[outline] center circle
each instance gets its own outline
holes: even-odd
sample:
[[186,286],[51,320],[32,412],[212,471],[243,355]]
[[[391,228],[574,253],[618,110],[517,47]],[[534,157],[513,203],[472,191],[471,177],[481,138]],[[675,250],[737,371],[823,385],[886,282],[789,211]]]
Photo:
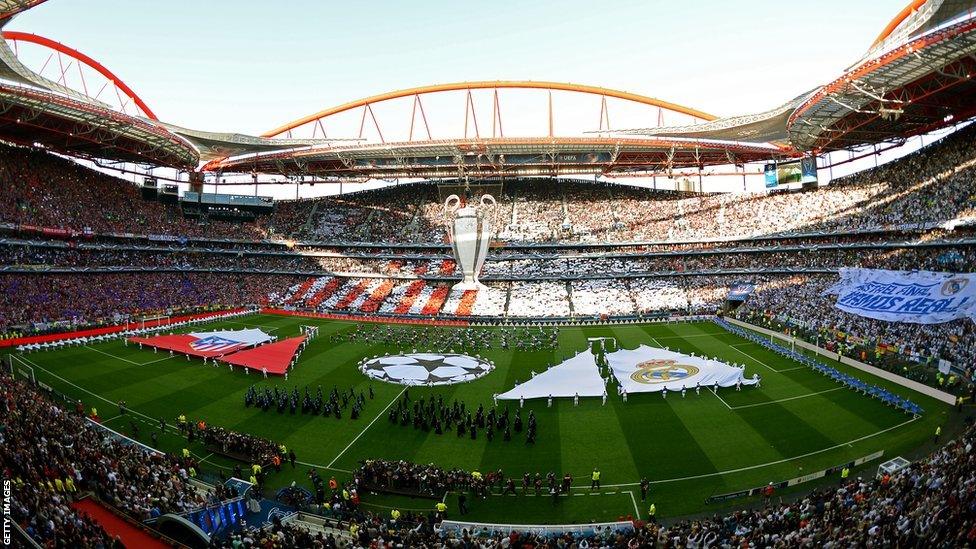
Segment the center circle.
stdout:
[[486,359],[459,354],[435,353],[410,353],[377,357],[364,361],[360,366],[360,370],[368,377],[382,381],[410,386],[427,385],[447,385],[471,381],[487,374],[494,369],[494,365]]

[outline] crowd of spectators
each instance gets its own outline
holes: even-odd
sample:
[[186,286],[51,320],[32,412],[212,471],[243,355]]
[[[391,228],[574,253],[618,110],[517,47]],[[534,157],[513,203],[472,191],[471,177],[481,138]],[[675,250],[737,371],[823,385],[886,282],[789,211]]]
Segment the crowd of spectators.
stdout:
[[89,423],[82,414],[66,410],[47,398],[31,385],[0,373],[0,463],[4,478],[13,482],[11,515],[36,542],[51,547],[112,546],[112,541],[96,523],[73,509],[69,504],[84,492],[93,492],[103,501],[137,520],[144,520],[164,513],[184,511],[198,507],[207,500],[189,484],[188,465],[174,457],[148,450],[138,445],[124,443]]
[[147,316],[170,315],[262,303],[273,298],[294,281],[294,277],[282,276],[214,274],[208,273],[92,273],[88,274],[0,274],[0,334],[26,335],[58,329],[77,328],[111,324]]
[[918,324],[885,322],[850,314],[834,307],[835,297],[822,294],[837,281],[836,276],[814,275],[796,275],[787,277],[773,277],[757,278],[756,291],[735,314],[741,319],[762,324],[774,324],[774,328],[791,330],[836,350],[857,347],[865,352],[856,356],[867,361],[882,363],[887,356],[894,355],[912,362],[936,366],[941,358],[948,361],[971,377],[976,360],[976,333],[972,321],[965,319],[939,324]]
[[[591,242],[726,238],[781,234],[793,231],[864,231],[907,224],[934,223],[976,217],[976,204],[971,184],[976,156],[976,128],[967,127],[902,159],[832,182],[828,187],[802,192],[695,194],[579,181],[525,180],[507,181],[501,187],[492,220],[499,239],[514,242]],[[319,199],[277,202],[274,213],[251,222],[188,221],[177,206],[140,198],[137,186],[46,152],[4,145],[0,152],[0,221],[80,231],[258,239],[289,236],[325,241],[443,243],[446,239],[442,201],[435,185],[422,183],[392,186]]]
[[633,295],[625,282],[614,280],[587,280],[571,283],[571,290],[573,306],[575,314],[583,316],[598,316],[602,315],[621,316],[634,313],[635,307],[633,300]]
[[[506,182],[500,196],[495,230],[500,240],[540,242],[594,242],[746,237],[802,231],[858,231],[924,223],[939,223],[976,216],[976,202],[971,184],[976,156],[976,128],[968,127],[904,158],[833,182],[827,187],[801,192],[789,192],[692,195],[650,189],[571,181],[552,182],[543,180]],[[348,219],[345,230],[354,225],[353,235],[389,238],[399,242],[444,242],[443,211],[431,185],[422,184],[365,193],[344,201],[342,215],[335,216],[326,205],[315,213],[322,219]],[[318,233],[320,237],[343,238],[340,229]]]
[[[241,238],[265,238],[274,232],[274,220],[266,217],[252,223],[238,223],[211,221],[205,223],[191,222],[183,218],[178,206],[142,199],[138,188],[133,184],[40,150],[4,145],[0,149],[0,221],[45,227],[100,233],[122,232],[192,236],[211,236]],[[283,219],[291,219],[290,205],[281,208]]]
[[570,301],[566,282],[512,282],[511,287],[507,315],[511,317],[538,317],[557,316],[566,317],[571,314]]
[[[809,247],[801,249],[777,250],[773,248],[745,252],[732,248],[717,248],[705,254],[690,253],[655,255],[632,254],[603,257],[596,255],[566,256],[551,255],[535,258],[486,261],[481,279],[514,278],[596,276],[736,269],[831,269],[849,267],[966,272],[976,269],[976,247],[959,241],[938,246],[871,248],[839,248]],[[154,250],[32,246],[0,246],[0,264],[23,268],[51,267],[60,268],[112,268],[123,267],[163,269],[223,270],[290,273],[328,272],[352,274],[370,274],[398,277],[442,277],[455,275],[454,262],[439,256],[410,260],[372,259],[334,255],[323,256],[288,254],[211,253],[192,248],[169,252]]]

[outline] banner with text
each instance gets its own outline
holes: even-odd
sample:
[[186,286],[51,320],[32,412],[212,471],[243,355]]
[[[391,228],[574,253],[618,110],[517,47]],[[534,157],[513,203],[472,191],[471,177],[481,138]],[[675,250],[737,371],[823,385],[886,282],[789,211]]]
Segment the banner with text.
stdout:
[[840,281],[824,293],[837,295],[836,307],[848,313],[880,320],[924,324],[936,324],[964,318],[976,318],[976,275],[918,271],[900,271],[854,268],[845,268],[840,270]]

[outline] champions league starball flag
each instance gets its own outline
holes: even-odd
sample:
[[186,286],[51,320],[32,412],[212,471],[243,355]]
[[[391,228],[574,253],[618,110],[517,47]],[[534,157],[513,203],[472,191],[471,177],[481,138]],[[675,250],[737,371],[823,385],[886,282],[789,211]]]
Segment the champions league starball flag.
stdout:
[[837,295],[836,307],[842,311],[869,318],[894,322],[926,324],[942,323],[967,317],[976,320],[976,275],[920,271],[898,271],[875,269],[845,268],[840,270],[840,281],[823,293]]
[[729,387],[737,384],[746,385],[755,385],[759,379],[745,378],[743,370],[720,361],[686,355],[663,349],[642,345],[633,350],[623,349],[606,354],[606,358],[615,377],[623,389],[630,393],[667,391],[679,391],[683,388],[692,389],[697,385],[708,388],[712,387],[716,384],[721,387]]
[[484,359],[458,354],[418,353],[401,354],[374,358],[364,362],[360,367],[362,372],[373,379],[410,386],[417,385],[445,385],[470,381],[486,375],[494,368],[493,364]]

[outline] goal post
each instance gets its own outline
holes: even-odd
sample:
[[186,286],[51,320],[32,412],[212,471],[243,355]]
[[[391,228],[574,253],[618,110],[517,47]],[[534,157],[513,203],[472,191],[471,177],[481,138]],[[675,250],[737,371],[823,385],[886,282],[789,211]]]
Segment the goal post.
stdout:
[[36,384],[36,380],[34,367],[28,364],[22,359],[11,353],[8,357],[8,365],[11,376],[15,379],[24,379],[29,380],[32,384]]
[[151,323],[157,321],[165,321],[163,322],[158,322],[157,325],[165,325],[169,324],[171,316],[167,314],[163,315],[146,316],[142,317],[136,321],[138,324],[140,329],[145,329],[147,322]]
[[795,351],[797,338],[794,336],[788,336],[784,334],[777,333],[771,332],[768,336],[768,340],[772,343],[776,343],[783,346]]

